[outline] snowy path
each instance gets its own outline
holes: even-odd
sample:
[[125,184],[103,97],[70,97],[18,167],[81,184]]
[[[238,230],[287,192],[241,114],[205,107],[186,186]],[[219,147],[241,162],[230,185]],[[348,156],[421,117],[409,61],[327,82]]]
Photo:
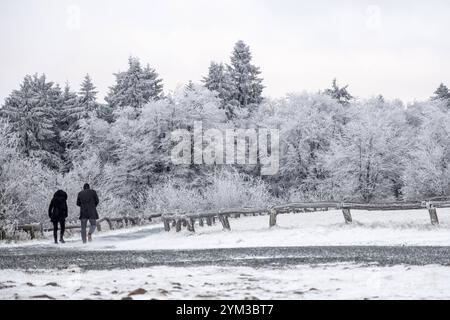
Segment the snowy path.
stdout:
[[437,265],[450,266],[450,247],[340,247],[334,246],[332,247],[275,247],[214,249],[200,250],[177,250],[121,251],[82,251],[58,249],[44,250],[33,247],[0,250],[0,269],[14,269],[18,267],[25,270],[44,269],[65,269],[76,266],[84,270],[134,269],[157,266],[208,266],[213,265],[239,267],[251,267],[255,268],[276,267],[330,263],[357,263],[361,265],[376,264],[381,266],[400,265]]

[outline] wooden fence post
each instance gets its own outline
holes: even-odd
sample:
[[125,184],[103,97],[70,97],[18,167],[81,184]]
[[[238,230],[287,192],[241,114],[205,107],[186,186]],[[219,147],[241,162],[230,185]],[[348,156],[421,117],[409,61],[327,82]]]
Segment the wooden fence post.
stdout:
[[212,218],[211,217],[207,217],[206,219],[207,223],[208,226],[212,226],[213,222],[212,223]]
[[219,219],[222,224],[224,230],[232,231],[231,230],[231,228],[229,222],[228,216],[224,215],[219,215]]
[[428,203],[427,202],[427,207],[430,215],[431,223],[434,226],[438,226],[439,224],[439,220],[437,214],[437,210],[432,204]]
[[195,232],[195,220],[191,218],[191,220],[190,218],[187,222],[187,227],[188,231],[196,233]]
[[199,221],[199,225],[200,227],[204,227],[204,222],[203,218],[200,218]]
[[276,226],[277,222],[277,213],[275,209],[272,209],[270,215],[269,225],[270,227],[271,228],[275,226]]
[[113,226],[111,220],[109,218],[105,218],[105,220],[108,224],[109,229],[112,230],[113,230]]
[[181,230],[182,225],[183,221],[180,219],[179,218],[176,222],[176,232],[180,232]]
[[167,232],[171,231],[170,230],[170,224],[169,220],[164,218],[163,220],[164,226],[164,230]]
[[352,222],[352,218],[351,214],[350,209],[344,209],[346,208],[342,209],[346,224],[351,224]]

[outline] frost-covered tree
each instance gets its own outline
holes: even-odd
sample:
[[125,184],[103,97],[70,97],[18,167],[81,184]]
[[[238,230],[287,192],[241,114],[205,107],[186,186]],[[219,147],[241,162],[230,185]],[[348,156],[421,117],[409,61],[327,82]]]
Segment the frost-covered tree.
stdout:
[[249,47],[242,41],[238,41],[235,46],[231,56],[231,63],[228,68],[228,71],[233,84],[232,104],[242,108],[253,108],[263,101],[262,94],[264,87],[262,84],[263,80],[260,76],[261,72],[259,68],[252,64],[252,55]]
[[404,183],[403,192],[406,198],[417,200],[421,200],[433,197],[450,197],[450,115],[437,107],[428,106],[422,110],[424,116],[420,126],[414,135],[413,145],[410,151],[409,157],[406,157],[405,170],[402,178]]
[[12,123],[8,123],[5,119],[0,119],[0,230],[0,239],[7,237],[12,237],[18,224],[49,221],[46,212],[48,205],[48,196],[54,192],[53,190],[56,173],[43,166],[39,159],[27,157],[19,150],[20,142],[19,136]]
[[12,126],[4,119],[0,119],[0,136],[2,137],[0,140],[0,240],[5,239],[7,235],[14,231],[16,225],[20,214],[23,208],[18,201],[14,186],[11,180],[10,167],[15,164],[20,156],[16,149],[18,140],[12,132]]
[[157,100],[162,97],[163,91],[162,80],[158,78],[158,74],[148,65],[144,68],[141,67],[140,61],[136,58],[130,56],[127,71],[115,74],[116,80],[116,84],[110,88],[110,91],[106,99],[112,109],[115,110],[119,108],[130,107],[135,109],[139,109],[152,100]]
[[61,137],[65,148],[65,153],[64,157],[66,169],[71,166],[75,150],[79,149],[83,141],[84,132],[82,130],[80,124],[82,120],[97,116],[100,111],[100,105],[97,101],[97,93],[96,88],[93,83],[90,76],[86,75],[82,83],[78,94],[71,92],[68,86],[65,88],[63,96],[63,105],[65,117],[66,127],[61,133]]
[[216,91],[221,99],[227,99],[231,96],[232,86],[231,79],[225,67],[222,63],[211,62],[209,69],[208,75],[203,78],[203,82],[206,88],[212,91]]
[[217,92],[218,96],[221,100],[221,107],[226,110],[228,119],[230,119],[234,117],[233,110],[233,106],[231,102],[233,98],[234,87],[232,79],[226,67],[222,64],[211,62],[208,75],[203,80],[205,87],[212,91]]
[[447,100],[445,99],[450,99],[450,92],[447,86],[446,86],[442,83],[441,83],[434,93],[434,95],[432,98],[432,100],[442,99]]
[[442,82],[440,85],[434,93],[434,95],[430,98],[433,100],[438,100],[443,102],[446,103],[447,107],[450,108],[450,92],[447,86],[445,86]]
[[67,82],[61,95],[58,112],[57,124],[59,137],[58,138],[62,154],[62,165],[60,169],[65,172],[67,171],[70,165],[70,161],[68,158],[67,149],[72,143],[71,139],[69,139],[72,128],[78,119],[71,117],[71,113],[73,109],[77,107],[78,103],[78,98],[76,93],[72,91],[68,83]]
[[14,90],[6,100],[4,106],[0,111],[2,116],[5,117],[12,123],[13,127],[19,138],[19,150],[28,157],[34,157],[39,159],[47,165],[53,168],[59,168],[61,164],[61,153],[58,128],[57,123],[61,110],[61,90],[52,83],[47,81],[45,75],[40,76],[36,75],[32,76],[26,76],[19,90]]
[[[162,152],[162,141],[158,127],[154,121],[159,121],[146,112],[147,105],[146,104],[140,117],[136,118],[134,109],[130,107],[122,109],[116,116],[116,120],[111,128],[111,138],[114,139],[114,157],[118,160],[114,163],[109,163],[105,168],[105,174],[109,182],[110,191],[117,197],[130,200],[144,190],[158,181],[158,174],[164,171],[169,162],[167,153]],[[159,106],[167,102],[152,102]],[[133,190],[133,194],[130,194],[129,190]]]
[[351,121],[344,126],[342,134],[339,139],[332,141],[330,152],[324,155],[325,166],[329,173],[328,185],[335,200],[356,200],[368,202],[376,200],[387,200],[401,197],[399,183],[403,169],[403,164],[409,149],[410,140],[404,135],[405,121],[403,106],[388,105],[382,109],[377,101],[369,101],[363,104],[353,105],[351,111]]
[[97,101],[97,97],[98,91],[96,91],[96,88],[93,83],[91,78],[88,73],[85,77],[81,85],[80,90],[78,94],[78,113],[74,113],[77,117],[78,115],[78,119],[87,117],[89,113],[96,112],[98,109],[99,105]]
[[[174,130],[181,129],[192,130],[195,121],[202,122],[204,128],[217,128],[227,120],[224,110],[220,109],[220,101],[215,94],[202,86],[192,84],[190,91],[180,87],[170,98],[150,102],[141,109],[140,116],[136,118],[134,108],[129,107],[118,110],[115,115],[116,121],[110,125],[105,140],[110,140],[113,147],[109,153],[113,157],[113,161],[108,161],[105,166],[105,177],[108,182],[108,193],[117,199],[124,199],[124,203],[139,201],[135,197],[140,197],[149,188],[163,181],[170,176],[182,180],[187,185],[195,185],[200,180],[204,173],[210,170],[207,166],[199,165],[175,166],[171,161],[170,156],[174,143],[171,139],[171,134]],[[134,194],[128,191],[135,190]]]
[[338,86],[337,81],[336,79],[333,79],[332,86],[331,88],[325,90],[324,92],[327,96],[328,95],[343,105],[348,105],[351,99],[352,101],[353,97],[348,91],[348,85],[345,86],[341,88]]
[[280,130],[280,166],[278,175],[266,179],[270,180],[274,189],[281,189],[286,191],[290,189],[295,190],[299,197],[295,200],[326,200],[330,198],[321,184],[327,175],[321,160],[321,155],[329,150],[331,142],[336,140],[342,131],[344,112],[343,107],[330,97],[318,94],[290,94],[286,98],[274,100],[267,100],[250,119],[258,126],[272,129],[276,128]]
[[191,80],[190,79],[188,83],[185,87],[185,91],[187,95],[190,91],[194,90],[194,86],[195,86],[193,81]]
[[61,130],[64,131],[69,130],[72,126],[78,119],[77,115],[78,113],[78,97],[76,93],[71,90],[70,86],[67,82],[62,93],[62,101]]

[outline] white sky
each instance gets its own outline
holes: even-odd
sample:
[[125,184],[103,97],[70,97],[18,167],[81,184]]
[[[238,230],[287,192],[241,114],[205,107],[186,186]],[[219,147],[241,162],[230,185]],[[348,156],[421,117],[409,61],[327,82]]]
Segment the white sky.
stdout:
[[[126,69],[128,56],[133,55],[154,67],[163,79],[166,91],[192,80],[199,81],[206,73],[211,60],[227,62],[235,42],[241,39],[251,46],[255,64],[261,67],[266,88],[265,94],[274,97],[281,96],[289,92],[316,91],[329,87],[332,79],[336,76],[340,84],[350,84],[350,92],[360,98],[382,93],[388,98],[399,98],[405,101],[428,98],[442,81],[450,86],[450,1],[442,0],[353,1],[249,0],[74,0],[0,0],[0,103],[14,89],[18,87],[24,75],[45,72],[49,79],[63,84],[68,80],[76,90],[86,73],[90,73],[103,98],[114,79],[112,73]],[[77,26],[77,10],[80,14]]]

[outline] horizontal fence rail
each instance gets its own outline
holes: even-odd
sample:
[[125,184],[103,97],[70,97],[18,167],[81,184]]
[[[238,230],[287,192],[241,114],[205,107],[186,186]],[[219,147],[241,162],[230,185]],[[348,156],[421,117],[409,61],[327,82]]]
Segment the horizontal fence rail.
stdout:
[[363,203],[329,202],[316,202],[294,203],[279,205],[269,208],[250,208],[194,213],[179,213],[173,214],[167,213],[162,215],[163,222],[165,231],[169,232],[174,227],[178,233],[183,227],[187,228],[190,232],[195,232],[195,226],[197,222],[200,227],[206,226],[212,226],[217,220],[221,223],[224,230],[231,230],[229,218],[239,218],[242,216],[248,216],[269,215],[269,227],[274,227],[277,223],[277,216],[281,214],[336,210],[342,210],[345,223],[349,224],[353,222],[351,210],[380,211],[413,210],[427,209],[429,213],[431,224],[435,226],[439,226],[439,221],[437,213],[437,208],[450,208],[450,200],[442,201],[440,197],[437,201],[404,202],[361,204]]
[[[120,229],[128,227],[145,225],[146,224],[153,221],[153,219],[161,218],[162,214],[153,214],[140,217],[115,217],[113,218],[107,217],[97,220],[97,230],[102,232],[102,224],[106,222],[110,230]],[[44,235],[44,232],[51,232],[55,229],[52,227],[46,227],[41,223],[36,223],[32,224],[25,224],[17,226],[16,231],[22,231],[28,233],[31,239],[35,239],[37,234]],[[81,223],[70,222],[69,224],[65,226],[65,230],[74,230],[81,229]]]

